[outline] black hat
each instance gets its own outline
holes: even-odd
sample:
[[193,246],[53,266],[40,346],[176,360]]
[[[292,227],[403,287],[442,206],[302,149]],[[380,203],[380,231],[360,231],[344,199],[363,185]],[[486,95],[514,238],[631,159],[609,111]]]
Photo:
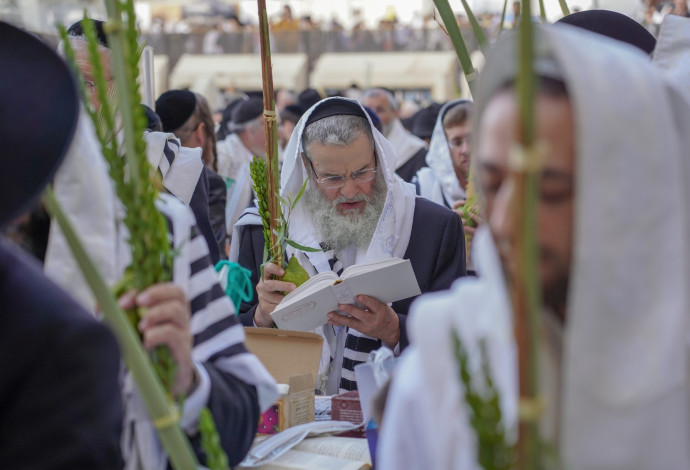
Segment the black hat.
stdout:
[[337,115],[350,115],[359,116],[366,119],[365,113],[357,103],[347,99],[332,98],[321,102],[312,112],[309,116],[305,125],[306,126],[322,119]]
[[197,100],[195,94],[188,90],[169,90],[160,95],[155,104],[156,108],[156,112],[159,116],[162,122],[164,132],[173,132],[183,126],[186,121],[192,116],[196,107]]
[[34,36],[6,23],[0,22],[0,112],[0,140],[2,147],[0,154],[0,225],[4,225],[32,205],[47,183],[51,180],[71,142],[79,115],[79,101],[75,82],[68,66],[52,49]]
[[374,110],[369,107],[365,106],[364,107],[365,111],[366,111],[370,118],[374,127],[380,132],[382,132],[382,123],[379,117]]
[[652,34],[636,21],[626,15],[616,12],[608,10],[587,10],[574,13],[566,16],[557,21],[557,23],[564,23],[579,27],[632,45],[642,50],[648,54],[652,53],[656,45],[656,40]]
[[308,88],[299,93],[297,100],[297,104],[302,108],[303,112],[305,112],[318,102],[322,100],[322,97],[316,89]]
[[433,131],[442,105],[433,102],[431,105],[418,111],[418,112],[413,115],[412,126],[411,132],[416,136],[423,139],[432,137]]
[[232,125],[239,126],[257,118],[263,114],[264,107],[263,106],[263,100],[255,97],[251,97],[237,104],[232,113]]
[[104,22],[100,20],[88,19],[86,20],[81,20],[71,25],[67,30],[68,36],[79,37],[84,36],[84,32],[83,25],[84,21],[91,21],[93,24],[99,44],[107,48],[109,48],[108,40],[103,27]]

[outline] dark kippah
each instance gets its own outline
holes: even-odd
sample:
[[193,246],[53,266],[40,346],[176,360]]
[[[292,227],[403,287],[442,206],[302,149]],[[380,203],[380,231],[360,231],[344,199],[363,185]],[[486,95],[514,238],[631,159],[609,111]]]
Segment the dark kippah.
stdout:
[[333,98],[326,101],[322,101],[311,113],[305,125],[306,126],[312,123],[325,118],[337,115],[352,115],[361,117],[366,119],[365,113],[357,103],[349,100]]
[[68,36],[75,37],[79,37],[84,36],[83,23],[85,21],[92,21],[97,37],[99,44],[107,48],[109,48],[108,40],[103,27],[104,22],[100,20],[90,19],[85,20],[83,19],[71,25],[67,30]]
[[365,111],[366,111],[370,118],[374,127],[380,132],[382,132],[382,125],[381,121],[379,117],[374,110],[369,107],[365,106],[364,107]]
[[285,106],[284,110],[298,117],[299,120],[306,110],[304,109],[300,106],[295,104],[293,104]]
[[240,126],[259,117],[263,114],[263,99],[255,97],[250,97],[250,98],[239,102],[234,109],[232,113],[232,124],[235,126]]
[[420,138],[431,138],[441,107],[441,105],[437,103],[432,103],[431,105],[418,111],[413,117],[412,126],[412,134]]
[[173,132],[183,126],[186,121],[192,116],[196,107],[196,97],[193,92],[186,90],[169,90],[159,96],[155,103],[156,111],[162,122],[164,132]]
[[317,103],[323,99],[317,90],[310,88],[308,88],[299,93],[297,100],[297,104],[302,108],[302,112],[305,112]]
[[162,122],[158,114],[145,104],[140,104],[144,110],[147,120],[147,130],[161,132],[163,131]]
[[656,44],[656,38],[640,24],[631,18],[623,14],[608,10],[587,10],[574,13],[564,17],[556,22],[568,24],[588,30],[632,45],[642,50],[648,54],[652,53]]

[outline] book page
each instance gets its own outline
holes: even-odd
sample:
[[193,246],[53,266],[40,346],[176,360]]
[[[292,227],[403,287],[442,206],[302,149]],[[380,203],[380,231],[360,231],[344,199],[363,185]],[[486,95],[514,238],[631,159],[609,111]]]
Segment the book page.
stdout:
[[419,286],[410,262],[409,260],[402,260],[398,259],[398,262],[385,264],[372,271],[362,271],[352,274],[345,278],[344,282],[354,295],[365,295],[373,297],[384,303],[388,303],[393,302],[420,294]]
[[289,450],[277,459],[269,463],[254,468],[262,470],[289,470],[293,469],[312,470],[364,470],[371,469],[371,465],[367,463],[333,457],[295,450]]
[[358,274],[377,270],[382,268],[404,262],[404,260],[396,257],[392,257],[376,261],[364,263],[356,264],[344,269],[341,277],[344,278]]
[[321,437],[307,438],[293,448],[297,450],[335,457],[372,464],[367,440],[363,438],[356,438],[332,436],[330,437]]

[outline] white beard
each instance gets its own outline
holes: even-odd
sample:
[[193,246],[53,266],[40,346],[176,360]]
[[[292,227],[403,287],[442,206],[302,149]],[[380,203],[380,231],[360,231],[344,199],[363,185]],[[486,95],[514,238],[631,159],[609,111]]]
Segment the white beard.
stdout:
[[[305,191],[304,200],[307,209],[312,215],[313,224],[322,243],[337,254],[349,246],[360,248],[367,248],[375,231],[384,205],[387,193],[387,188],[382,174],[377,172],[374,182],[371,196],[360,194],[349,200],[343,196],[339,196],[333,202],[328,201],[321,191],[312,185]],[[358,201],[365,201],[364,211],[360,213],[357,209],[349,210],[342,214],[337,209],[337,204],[345,202],[355,202]]]

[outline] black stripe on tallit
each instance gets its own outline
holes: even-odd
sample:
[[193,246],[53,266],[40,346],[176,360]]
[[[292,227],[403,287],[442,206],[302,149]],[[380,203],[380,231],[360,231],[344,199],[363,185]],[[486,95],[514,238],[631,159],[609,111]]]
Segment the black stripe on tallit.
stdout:
[[208,361],[211,362],[223,357],[229,357],[233,356],[237,354],[247,353],[248,351],[243,343],[237,343],[233,345],[218,351],[209,357]]
[[231,313],[230,316],[226,317],[211,325],[206,327],[203,331],[194,336],[194,346],[204,342],[212,338],[218,334],[230,328],[238,323],[237,318]]
[[349,349],[358,352],[369,352],[377,349],[381,347],[381,341],[377,339],[362,337],[357,336],[349,334],[346,339],[345,349]]
[[190,304],[192,312],[196,312],[205,308],[209,304],[214,301],[224,296],[225,294],[222,289],[218,283],[214,283],[209,290],[203,292],[191,300]]

